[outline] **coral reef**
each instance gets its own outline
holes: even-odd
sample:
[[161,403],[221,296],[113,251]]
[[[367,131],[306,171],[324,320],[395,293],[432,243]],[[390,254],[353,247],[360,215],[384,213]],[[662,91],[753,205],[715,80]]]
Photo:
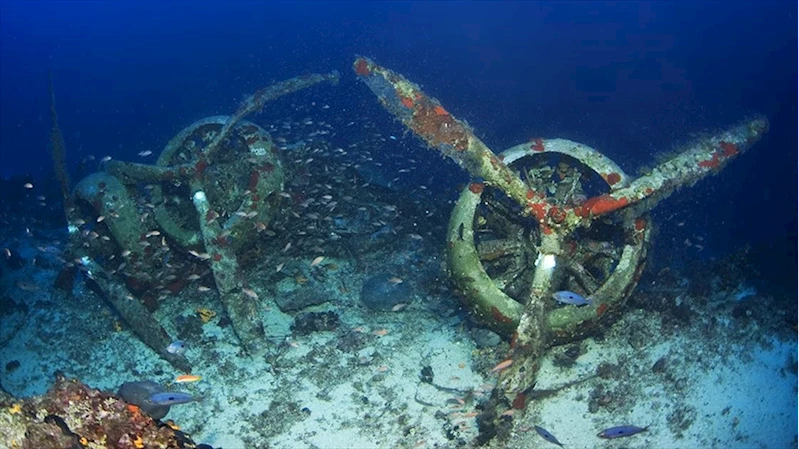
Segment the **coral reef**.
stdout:
[[0,432],[3,436],[0,448],[33,448],[38,449],[61,448],[103,448],[126,449],[159,448],[189,449],[197,447],[190,438],[181,432],[173,425],[161,423],[142,413],[138,406],[129,404],[109,393],[90,388],[76,379],[68,379],[58,373],[55,384],[45,395],[19,400],[0,391]]

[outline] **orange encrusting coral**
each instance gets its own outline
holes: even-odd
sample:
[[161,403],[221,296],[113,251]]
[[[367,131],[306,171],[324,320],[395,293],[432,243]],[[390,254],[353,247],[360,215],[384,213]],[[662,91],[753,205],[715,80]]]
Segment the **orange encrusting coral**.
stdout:
[[730,142],[720,141],[718,145],[720,147],[711,153],[711,159],[703,160],[698,163],[699,167],[711,169],[716,169],[720,167],[721,163],[730,158],[739,154],[740,150],[736,145]]
[[444,145],[452,147],[459,151],[465,151],[468,147],[468,132],[463,124],[451,116],[439,105],[435,105],[432,100],[416,91],[417,100],[414,105],[417,110],[407,124],[412,130],[433,146],[437,147]]
[[535,139],[531,139],[531,149],[535,152],[541,152],[545,151],[545,148],[543,144],[543,140],[540,138],[533,138]]
[[365,76],[371,73],[368,63],[364,58],[358,58],[354,64],[354,69],[356,73],[361,76]]
[[719,146],[722,151],[722,156],[728,157],[736,155],[739,151],[738,147],[734,144],[726,141],[719,142]]
[[580,217],[597,216],[611,212],[621,208],[629,204],[629,200],[626,198],[614,198],[613,196],[605,194],[589,199],[579,208],[575,209],[575,213]]
[[621,177],[618,173],[614,172],[607,174],[604,178],[606,182],[607,182],[609,186],[612,186],[616,184],[621,181]]
[[528,203],[528,207],[531,215],[540,221],[544,220],[547,215],[548,211],[548,203],[532,201]]
[[438,115],[448,115],[448,113],[443,107],[439,105],[434,107],[434,112]]
[[475,182],[476,183],[470,183],[469,188],[469,190],[473,193],[478,194],[478,195],[482,193],[485,187],[483,183],[479,183]]
[[703,168],[714,169],[719,167],[721,163],[721,159],[718,152],[712,152],[712,158],[708,160],[703,160],[698,163],[698,166]]
[[566,218],[566,211],[558,206],[553,205],[550,209],[547,214],[551,221],[558,224],[562,223]]

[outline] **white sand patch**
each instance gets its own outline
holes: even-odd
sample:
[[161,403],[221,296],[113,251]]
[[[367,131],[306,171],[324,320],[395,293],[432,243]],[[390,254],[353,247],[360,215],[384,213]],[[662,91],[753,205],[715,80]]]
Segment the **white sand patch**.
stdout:
[[[569,370],[553,367],[551,355],[543,362],[536,389],[553,389],[582,378],[588,380],[565,389],[551,397],[530,403],[526,416],[518,416],[512,443],[523,445],[549,445],[532,429],[535,424],[551,432],[566,448],[601,447],[696,449],[700,447],[739,448],[786,448],[795,444],[797,412],[796,376],[786,370],[786,362],[796,359],[796,343],[772,340],[771,344],[760,347],[729,345],[731,352],[719,350],[699,332],[689,331],[677,336],[657,341],[644,348],[634,349],[627,343],[628,333],[615,332],[602,342],[588,340],[584,343],[586,351]],[[649,426],[647,432],[617,440],[602,440],[596,436],[602,429],[621,425]],[[602,362],[623,365],[606,378],[591,377]],[[602,391],[609,403],[592,412],[588,410],[592,395]],[[667,361],[663,371],[654,372],[653,365],[664,356]],[[646,316],[646,320],[656,321],[655,316]]]
[[[475,360],[476,348],[459,314],[434,313],[432,306],[446,299],[417,289],[417,300],[400,313],[373,313],[359,304],[357,296],[364,274],[329,273],[323,290],[331,300],[310,310],[337,312],[339,321],[336,330],[301,335],[290,330],[295,315],[277,311],[264,288],[258,289],[269,348],[265,356],[250,357],[243,353],[229,325],[224,324],[218,297],[191,289],[163,301],[155,317],[174,336],[181,329],[190,334],[189,360],[201,381],[189,384],[171,384],[179,372],[143,344],[123,325],[118,328],[116,315],[79,281],[72,296],[48,291],[24,292],[12,286],[17,273],[2,282],[13,299],[30,305],[27,312],[6,315],[3,324],[20,328],[0,351],[3,363],[18,359],[20,367],[3,373],[3,386],[19,397],[45,392],[58,369],[94,387],[115,391],[125,381],[152,380],[174,390],[192,393],[199,402],[173,406],[167,416],[198,441],[227,449],[251,447],[314,448],[452,447],[471,442],[477,435],[476,416],[497,378],[473,368],[491,366],[497,361]],[[796,440],[797,398],[795,371],[796,343],[759,339],[755,326],[743,333],[740,324],[722,317],[700,320],[666,333],[657,314],[633,310],[607,332],[603,341],[589,339],[581,343],[580,356],[568,367],[555,366],[557,348],[544,359],[535,389],[538,393],[570,386],[530,402],[525,413],[517,412],[509,442],[489,444],[493,447],[551,447],[532,428],[537,424],[553,433],[566,447],[685,448],[709,447],[749,449],[790,447]],[[604,428],[626,424],[651,427],[644,433],[615,441],[601,440],[595,435]],[[217,318],[202,324],[195,313],[198,306],[218,310]],[[55,273],[46,272],[51,283]]]

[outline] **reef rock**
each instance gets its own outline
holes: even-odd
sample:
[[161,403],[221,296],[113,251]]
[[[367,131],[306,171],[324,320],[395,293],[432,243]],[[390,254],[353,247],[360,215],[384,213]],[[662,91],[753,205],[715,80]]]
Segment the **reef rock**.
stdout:
[[409,283],[402,281],[391,275],[386,273],[381,273],[371,277],[365,281],[362,287],[360,295],[361,302],[369,308],[378,311],[389,311],[400,304],[409,304],[412,300],[413,289]]
[[69,448],[89,448],[140,449],[144,448],[175,449],[194,448],[194,443],[185,434],[142,413],[139,407],[129,404],[109,393],[93,389],[76,380],[57,375],[56,383],[45,395],[19,399],[0,391],[0,448],[40,449]]

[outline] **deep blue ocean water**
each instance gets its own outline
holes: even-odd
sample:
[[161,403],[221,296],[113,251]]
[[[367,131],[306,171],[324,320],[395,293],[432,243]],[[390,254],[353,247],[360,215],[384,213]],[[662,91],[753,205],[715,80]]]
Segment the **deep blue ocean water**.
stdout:
[[[797,280],[797,5],[789,1],[640,2],[82,2],[0,1],[0,177],[4,185],[2,215],[37,202],[22,186],[27,181],[37,186],[36,196],[58,197],[50,156],[48,72],[52,73],[60,121],[73,183],[95,169],[103,156],[139,162],[139,151],[158,151],[181,128],[205,116],[231,113],[246,96],[269,84],[305,73],[342,72],[341,84],[291,96],[269,104],[258,120],[278,123],[282,118],[324,120],[336,129],[332,144],[344,147],[375,131],[391,137],[374,157],[396,165],[408,158],[429,170],[416,170],[402,182],[432,185],[443,201],[454,198],[468,177],[454,164],[423,148],[384,110],[351,70],[356,55],[366,56],[416,82],[456,116],[467,121],[487,144],[498,151],[535,137],[571,139],[590,145],[611,157],[630,174],[701,133],[720,131],[758,113],[769,119],[771,129],[760,142],[721,171],[659,204],[653,217],[661,224],[656,240],[675,243],[669,248],[652,251],[663,265],[718,259],[749,246],[749,261],[758,274],[750,280],[759,290],[795,300]],[[313,116],[294,107],[301,101],[328,105],[335,115]],[[702,244],[695,252],[682,251],[683,239]],[[372,123],[371,128],[347,127],[351,121]],[[58,201],[50,200],[47,207],[58,212]]]
[[[52,69],[71,167],[90,154],[129,160],[144,148],[158,149],[180,128],[200,117],[233,110],[242,97],[272,82],[305,73],[337,69],[345,75],[336,92],[325,92],[332,106],[345,108],[352,117],[377,111],[370,92],[357,83],[350,67],[355,54],[365,55],[421,84],[459,117],[468,121],[492,148],[502,149],[536,136],[570,138],[603,150],[630,172],[696,132],[723,128],[757,112],[771,121],[771,131],[757,147],[712,179],[667,201],[660,209],[677,210],[695,234],[707,237],[706,254],[721,254],[743,241],[759,248],[765,275],[795,287],[797,191],[796,113],[797,83],[795,6],[794,2],[516,2],[512,3],[460,2],[198,2],[39,2],[5,1],[0,3],[0,170],[3,179],[22,174],[45,179],[50,172],[47,72]],[[273,117],[290,114],[290,98],[268,109]],[[376,113],[374,119],[387,132],[398,132],[387,114]],[[449,167],[453,186],[461,180],[459,170]]]

